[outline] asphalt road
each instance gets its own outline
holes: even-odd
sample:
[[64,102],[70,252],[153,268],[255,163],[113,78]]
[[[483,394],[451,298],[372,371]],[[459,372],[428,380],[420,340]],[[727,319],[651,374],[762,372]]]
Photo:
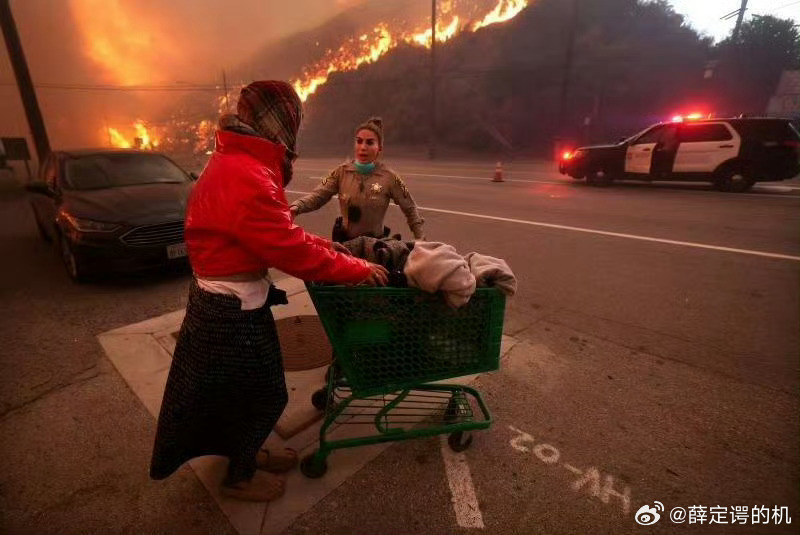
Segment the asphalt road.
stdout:
[[[490,183],[495,162],[462,161],[447,164],[400,160],[389,162],[402,173],[426,220],[427,239],[450,243],[463,253],[474,251],[506,259],[519,279],[519,292],[508,304],[505,331],[519,341],[501,369],[477,382],[495,416],[491,430],[479,433],[465,455],[484,530],[493,533],[793,533],[788,524],[746,525],[671,523],[668,516],[673,507],[786,506],[791,517],[800,514],[798,355],[800,344],[800,185],[796,181],[761,187],[748,194],[722,194],[704,185],[626,184],[594,189],[557,176],[546,164],[507,164],[504,183]],[[155,424],[107,361],[95,338],[98,333],[184,307],[188,276],[184,273],[105,280],[80,287],[68,282],[55,252],[39,240],[23,194],[7,186],[0,194],[0,281],[2,354],[0,450],[5,465],[0,475],[0,531],[7,533],[233,533],[231,527],[196,480],[186,473],[156,485],[146,478]],[[399,443],[380,456],[296,522],[286,533],[397,534],[458,533],[478,530],[459,527],[439,438]],[[299,160],[288,198],[310,191],[335,160]],[[297,221],[310,230],[327,236],[337,210],[334,203]],[[667,508],[658,524],[646,528],[633,521],[636,510],[657,500]],[[401,212],[392,206],[388,225],[409,236]]]

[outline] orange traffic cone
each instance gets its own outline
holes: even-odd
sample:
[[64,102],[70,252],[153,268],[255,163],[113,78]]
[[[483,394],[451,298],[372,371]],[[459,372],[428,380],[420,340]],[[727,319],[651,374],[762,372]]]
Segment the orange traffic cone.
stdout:
[[496,167],[492,181],[495,182],[503,182],[503,174],[501,162],[497,162]]

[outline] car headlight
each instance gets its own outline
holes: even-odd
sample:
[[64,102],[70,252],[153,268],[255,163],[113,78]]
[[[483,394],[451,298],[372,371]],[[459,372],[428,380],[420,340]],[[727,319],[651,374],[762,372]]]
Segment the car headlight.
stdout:
[[80,218],[73,216],[72,215],[62,211],[61,216],[74,228],[80,232],[112,232],[120,228],[120,225],[112,223],[103,222]]

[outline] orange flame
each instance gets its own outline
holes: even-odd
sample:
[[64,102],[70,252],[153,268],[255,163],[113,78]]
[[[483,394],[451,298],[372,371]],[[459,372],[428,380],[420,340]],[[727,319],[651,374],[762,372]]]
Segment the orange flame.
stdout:
[[357,38],[350,38],[335,52],[328,51],[325,58],[308,70],[303,81],[297,80],[292,84],[303,102],[310,94],[314,93],[318,87],[326,82],[330,73],[337,71],[349,71],[357,69],[361,64],[374,62],[396,45],[396,41],[390,34],[387,24],[380,24],[369,33],[363,34]]
[[[411,32],[393,34],[383,22],[370,31],[356,38],[351,38],[346,41],[336,50],[328,50],[322,59],[310,68],[304,70],[303,76],[292,83],[294,87],[303,102],[322,85],[326,83],[330,74],[339,71],[353,71],[363,64],[375,62],[390,50],[403,43],[430,48],[432,41],[430,28]],[[529,0],[497,0],[495,7],[482,19],[471,24],[464,22],[454,14],[447,25],[436,24],[436,42],[445,42],[467,27],[472,31],[494,24],[504,22],[513,18],[528,5]],[[448,12],[451,6],[447,3],[443,11]]]
[[117,129],[109,127],[107,130],[109,135],[109,140],[112,146],[119,148],[131,148],[131,143],[127,141]]
[[529,0],[500,0],[493,10],[480,21],[473,25],[472,31],[475,31],[483,27],[498,23],[504,22],[513,18],[523,9],[527,6]]
[[145,122],[141,120],[137,120],[132,124],[135,135],[132,142],[116,129],[111,127],[107,128],[110,143],[113,147],[122,148],[135,148],[145,150],[155,150],[159,145],[160,141],[152,136],[146,127]]

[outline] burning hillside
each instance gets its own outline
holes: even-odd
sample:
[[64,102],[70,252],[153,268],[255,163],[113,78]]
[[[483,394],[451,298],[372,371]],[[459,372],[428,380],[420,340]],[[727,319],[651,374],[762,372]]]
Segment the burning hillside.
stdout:
[[[422,24],[410,31],[403,28],[394,29],[385,23],[380,23],[370,30],[358,36],[350,37],[337,50],[327,50],[322,58],[312,66],[303,69],[303,73],[293,84],[303,102],[328,80],[329,75],[334,72],[355,70],[362,64],[375,62],[389,51],[402,43],[430,48],[432,43],[432,34],[430,24]],[[476,20],[469,20],[454,7],[454,2],[443,3],[436,25],[436,42],[444,42],[465,30],[472,31],[513,18],[528,4],[528,0],[498,0],[493,9]],[[462,7],[464,12],[468,12],[467,7]],[[474,9],[474,5],[468,6]]]
[[[415,47],[430,48],[432,41],[429,12],[427,16],[413,22],[400,17],[378,22],[367,29],[347,36],[340,36],[339,42],[318,52],[314,51],[316,58],[299,70],[300,74],[290,79],[301,98],[304,102],[330,79],[331,74],[357,70],[360,66],[376,62],[390,51],[403,44]],[[128,127],[106,126],[109,141],[113,146],[174,149],[180,146],[183,150],[204,151],[213,131],[209,121],[227,108],[229,102],[234,102],[241,87],[241,83],[227,86],[205,86],[206,91],[217,93],[202,104],[195,102],[191,111],[183,110],[172,114],[172,118],[157,127],[139,118]],[[443,43],[463,32],[474,32],[486,27],[512,19],[529,4],[529,0],[451,0],[439,2],[436,29],[436,42]],[[100,61],[107,61],[118,48],[106,33],[90,28],[84,28],[89,32],[95,32],[98,38],[92,45],[91,52]],[[115,65],[116,78],[127,83],[131,74],[141,72],[142,64],[138,60],[131,65],[130,71]],[[136,46],[136,41],[119,45]]]

